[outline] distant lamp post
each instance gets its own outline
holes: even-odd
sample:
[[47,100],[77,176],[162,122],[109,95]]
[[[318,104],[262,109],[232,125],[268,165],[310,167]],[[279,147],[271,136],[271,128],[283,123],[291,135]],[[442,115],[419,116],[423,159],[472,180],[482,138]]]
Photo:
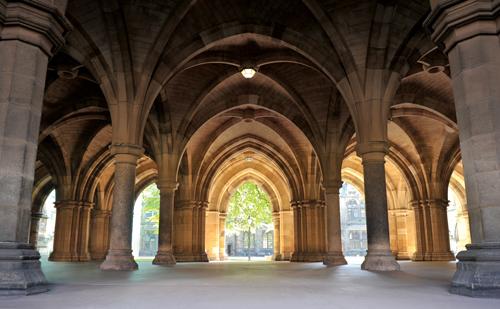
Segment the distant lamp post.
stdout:
[[249,67],[245,67],[240,70],[242,71],[240,71],[243,76],[248,79],[252,78],[256,73],[256,70],[253,68]]

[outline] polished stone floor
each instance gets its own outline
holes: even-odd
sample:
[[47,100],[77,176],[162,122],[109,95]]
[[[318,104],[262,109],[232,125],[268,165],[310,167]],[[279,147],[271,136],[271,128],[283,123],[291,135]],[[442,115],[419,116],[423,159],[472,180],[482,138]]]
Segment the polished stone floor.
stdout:
[[50,292],[24,297],[0,298],[0,308],[134,308],[138,309],[161,308],[309,308],[469,308],[500,308],[500,300],[476,299],[449,294],[449,282],[454,272],[455,262],[400,262],[402,270],[398,272],[372,272],[360,270],[361,258],[349,258],[350,265],[328,268],[319,263],[257,262],[184,263],[168,267],[151,265],[149,261],[139,261],[139,271],[99,271],[99,262],[74,263],[42,262],[43,269],[50,283]]

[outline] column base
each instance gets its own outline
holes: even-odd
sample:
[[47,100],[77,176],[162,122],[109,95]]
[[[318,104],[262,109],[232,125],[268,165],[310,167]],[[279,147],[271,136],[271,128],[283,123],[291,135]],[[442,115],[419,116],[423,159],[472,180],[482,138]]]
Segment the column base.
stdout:
[[293,253],[291,256],[290,261],[293,262],[323,262],[323,261],[325,257],[326,253],[320,252],[309,252],[305,253]]
[[271,260],[274,261],[282,261],[283,259],[282,254],[280,253],[275,253],[271,256]]
[[[174,253],[174,258],[175,256],[174,262],[180,263],[181,262],[209,262],[210,260],[207,254],[205,253]],[[166,265],[170,265],[172,264],[168,264]]]
[[176,264],[176,260],[172,252],[170,251],[163,252],[159,251],[158,252],[154,259],[152,263],[154,265],[174,265]]
[[82,262],[86,262],[91,260],[91,257],[89,253],[80,253],[78,259],[78,260]]
[[454,261],[456,260],[455,255],[450,251],[446,251],[448,252],[432,252],[431,256],[431,260],[434,261]]
[[489,298],[500,298],[500,243],[485,243],[483,244],[470,244],[466,245],[467,250],[459,252],[457,256],[459,261],[457,264],[457,270],[451,281],[451,293],[456,294],[464,295],[472,297]]
[[400,270],[400,265],[396,261],[395,257],[393,255],[391,250],[372,250],[368,249],[364,261],[361,266],[361,270],[385,271],[395,271]]
[[400,251],[397,253],[396,260],[411,260],[411,256],[409,252],[406,251],[402,252]]
[[227,261],[229,260],[228,255],[224,253],[223,255],[219,255],[219,261]]
[[106,253],[104,252],[97,252],[93,253],[90,253],[90,256],[92,260],[103,260],[101,261],[105,260],[106,256]]
[[417,251],[413,253],[412,260],[415,261],[430,261],[431,259],[431,253],[427,252]]
[[47,280],[41,269],[40,256],[39,252],[33,249],[33,244],[27,244],[0,242],[0,296],[6,296],[27,295],[46,292],[48,291],[47,284]]
[[72,256],[70,252],[57,252],[53,251],[50,255],[48,259],[50,261],[59,262],[63,262],[72,261]]
[[[455,255],[450,251],[446,251],[448,252],[415,252],[412,258],[410,258],[414,261],[452,261],[456,260]],[[398,254],[398,258],[399,260],[399,256]]]
[[344,265],[348,264],[342,252],[328,252],[324,259],[323,264],[327,266],[337,266]]
[[132,255],[132,250],[109,250],[105,260],[100,266],[100,270],[138,270],[138,265],[135,261]]

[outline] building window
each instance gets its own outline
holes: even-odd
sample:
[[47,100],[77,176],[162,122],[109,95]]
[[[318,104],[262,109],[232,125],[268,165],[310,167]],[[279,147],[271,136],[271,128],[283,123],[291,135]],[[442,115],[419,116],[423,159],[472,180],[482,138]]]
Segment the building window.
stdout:
[[361,247],[362,249],[366,249],[367,247],[367,236],[366,232],[362,232],[362,240]]
[[[250,248],[253,249],[255,248],[255,234],[251,234],[250,237]],[[244,248],[248,248],[249,233],[247,232],[245,232],[244,235]]]
[[269,249],[273,248],[273,232],[268,232],[263,235],[263,249]]

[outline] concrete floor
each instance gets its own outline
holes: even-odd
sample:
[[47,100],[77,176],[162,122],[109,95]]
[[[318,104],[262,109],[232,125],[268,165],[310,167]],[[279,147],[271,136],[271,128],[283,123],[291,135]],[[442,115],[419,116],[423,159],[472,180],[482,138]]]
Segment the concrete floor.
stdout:
[[449,294],[449,282],[455,270],[455,262],[400,262],[402,270],[398,272],[372,272],[359,270],[362,258],[349,258],[350,265],[328,268],[319,263],[251,262],[184,263],[169,267],[155,266],[146,261],[139,261],[139,271],[99,271],[99,262],[76,263],[42,262],[43,269],[50,283],[50,292],[23,297],[0,297],[0,308],[134,308],[138,309],[161,308],[309,308],[470,308],[500,308],[500,300],[476,299]]

